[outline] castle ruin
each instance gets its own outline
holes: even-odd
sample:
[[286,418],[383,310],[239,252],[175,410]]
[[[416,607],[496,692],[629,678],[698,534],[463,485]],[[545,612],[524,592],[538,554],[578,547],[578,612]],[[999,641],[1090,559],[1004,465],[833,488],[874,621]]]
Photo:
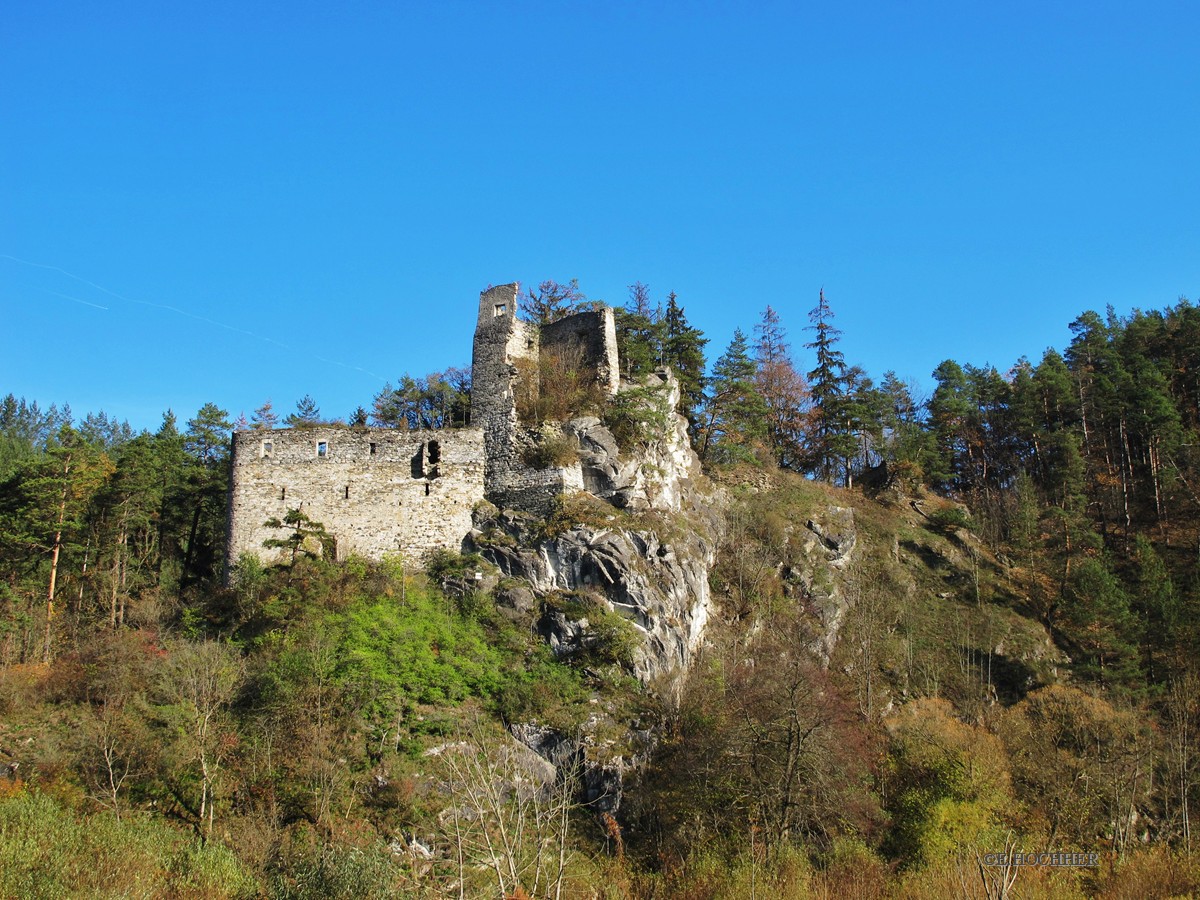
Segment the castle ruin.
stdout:
[[429,431],[325,425],[287,429],[240,431],[233,436],[227,556],[232,563],[244,554],[256,555],[265,562],[275,561],[279,551],[265,549],[264,542],[282,535],[264,523],[297,509],[327,529],[339,560],[353,553],[373,560],[395,552],[416,563],[433,549],[460,550],[472,526],[472,510],[485,498],[500,507],[542,513],[560,494],[585,489],[580,464],[539,468],[525,462],[531,439],[528,424],[519,421],[517,400],[520,378],[536,377],[538,360],[548,353],[567,360],[606,397],[617,393],[619,369],[613,309],[607,307],[581,312],[541,327],[517,319],[518,284],[490,287],[481,294],[473,347],[470,427]]

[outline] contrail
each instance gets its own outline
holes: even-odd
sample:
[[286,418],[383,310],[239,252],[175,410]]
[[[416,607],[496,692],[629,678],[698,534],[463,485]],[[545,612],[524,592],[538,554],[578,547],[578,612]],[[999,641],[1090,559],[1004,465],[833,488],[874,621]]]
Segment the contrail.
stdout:
[[[5,259],[24,265],[56,272],[95,289],[105,294],[121,301],[173,312],[182,316],[239,334],[295,352],[308,352],[303,350],[241,328],[234,326],[166,304],[132,298],[117,293],[105,287],[57,266],[28,261],[5,253],[0,253],[0,259]],[[380,375],[369,370],[312,354],[319,361],[351,370],[361,372],[386,383],[387,379]],[[108,310],[110,308],[42,288],[48,293],[101,309]]]
[[64,294],[44,288],[38,287],[37,289],[49,294],[102,310],[108,311],[109,307],[104,306],[97,304],[72,296]]

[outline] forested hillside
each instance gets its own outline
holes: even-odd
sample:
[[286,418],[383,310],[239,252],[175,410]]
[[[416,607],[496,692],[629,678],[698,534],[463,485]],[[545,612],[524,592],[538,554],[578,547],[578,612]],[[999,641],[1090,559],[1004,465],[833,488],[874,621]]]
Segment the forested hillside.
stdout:
[[[770,306],[708,364],[706,339],[673,293],[659,305],[639,283],[616,318],[624,378],[636,382],[666,364],[677,376],[693,445],[722,500],[723,538],[710,579],[717,607],[689,677],[671,689],[632,678],[630,624],[587,596],[537,595],[474,555],[334,563],[320,551],[322,525],[301,515],[277,522],[280,565],[224,559],[230,430],[326,423],[311,396],[281,423],[268,400],[248,420],[208,403],[182,424],[168,411],[156,432],[10,395],[0,402],[0,896],[383,897],[387,896],[722,897],[1169,897],[1200,891],[1189,816],[1200,794],[1200,307],[1184,299],[1161,311],[1079,315],[1070,345],[1001,369],[948,359],[936,368],[928,395],[889,371],[877,380],[847,360],[853,345],[823,293],[805,322],[788,323]],[[451,369],[423,376],[404,375],[343,419],[340,427],[451,428],[469,424],[470,372]],[[513,725],[565,739],[602,718],[632,763],[620,805],[589,804],[581,770],[512,741]],[[542,391],[526,408],[538,420],[593,412],[633,433],[648,426],[631,406],[601,409],[594,394]],[[576,284],[544,283],[523,298],[524,315],[546,322],[589,303]],[[1096,865],[984,866],[985,857],[1013,851],[1097,854]],[[555,656],[540,623],[564,610],[590,623],[589,637]],[[542,532],[624,514],[567,497]],[[832,518],[853,523],[853,542],[815,524]],[[838,564],[813,568],[811,531]],[[685,516],[654,527],[687,530]]]

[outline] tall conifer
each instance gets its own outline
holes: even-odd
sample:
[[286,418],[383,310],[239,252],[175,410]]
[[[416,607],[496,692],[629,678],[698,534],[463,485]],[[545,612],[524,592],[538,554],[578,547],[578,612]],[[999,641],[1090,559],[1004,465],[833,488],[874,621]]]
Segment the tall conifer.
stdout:
[[807,329],[814,332],[814,339],[804,346],[815,351],[816,367],[807,374],[813,404],[809,454],[809,468],[826,481],[832,479],[838,459],[846,457],[854,452],[853,437],[848,434],[845,405],[845,365],[843,353],[836,348],[842,332],[832,325],[833,313],[821,289],[818,304],[809,314],[810,324]]

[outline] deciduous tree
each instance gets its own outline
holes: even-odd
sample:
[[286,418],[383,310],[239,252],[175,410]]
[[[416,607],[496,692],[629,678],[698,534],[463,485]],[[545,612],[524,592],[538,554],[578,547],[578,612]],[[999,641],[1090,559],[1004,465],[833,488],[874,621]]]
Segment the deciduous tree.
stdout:
[[528,288],[520,297],[518,303],[519,312],[526,321],[539,325],[552,323],[587,306],[589,302],[586,296],[579,288],[578,279],[572,279],[565,284],[552,280],[543,281],[535,288]]

